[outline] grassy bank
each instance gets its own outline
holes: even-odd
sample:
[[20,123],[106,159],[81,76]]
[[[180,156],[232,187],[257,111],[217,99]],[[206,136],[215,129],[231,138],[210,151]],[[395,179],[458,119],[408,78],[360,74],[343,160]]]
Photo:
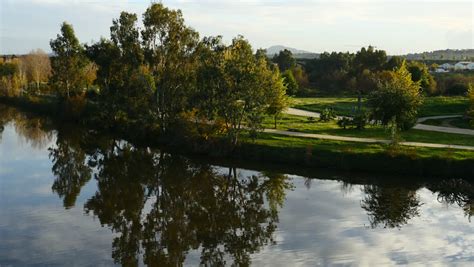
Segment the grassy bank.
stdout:
[[[374,173],[405,174],[429,177],[461,177],[465,178],[474,177],[474,152],[448,149],[419,148],[401,147],[396,149],[380,144],[365,144],[283,136],[261,133],[255,141],[245,134],[237,148],[229,148],[223,137],[217,137],[206,140],[191,140],[176,136],[169,138],[162,138],[151,132],[141,131],[134,131],[114,132],[113,134],[138,144],[149,146],[157,146],[174,153],[181,153],[189,155],[203,156],[215,159],[225,159],[291,166],[291,168],[326,168],[344,171],[357,171]],[[53,101],[40,101],[30,102],[32,99],[17,99],[13,101],[3,98],[0,102],[56,117],[61,113],[61,105]],[[95,127],[91,123],[88,127]],[[138,136],[137,132],[144,132]]]
[[[320,112],[326,108],[333,108],[337,115],[348,116],[352,115],[354,110],[357,105],[357,101],[356,97],[339,97],[337,98],[331,97],[323,98],[291,98],[291,106],[299,109],[316,112]],[[438,97],[426,97],[422,106],[419,112],[420,117],[447,115],[453,115],[464,114],[469,106],[469,101],[467,97],[458,96],[448,97],[440,96]],[[365,98],[362,103],[365,107]]]
[[[390,139],[390,134],[389,130],[379,125],[368,125],[365,130],[347,129],[343,129],[337,125],[336,121],[322,122],[316,120],[312,121],[305,117],[283,114],[277,124],[277,129],[291,131],[342,136],[381,139]],[[411,129],[401,133],[401,137],[402,141],[431,143],[442,144],[449,144],[474,146],[474,137],[469,135],[453,134],[448,133],[434,132]],[[274,128],[274,123],[272,118],[266,118],[264,122],[265,128]]]

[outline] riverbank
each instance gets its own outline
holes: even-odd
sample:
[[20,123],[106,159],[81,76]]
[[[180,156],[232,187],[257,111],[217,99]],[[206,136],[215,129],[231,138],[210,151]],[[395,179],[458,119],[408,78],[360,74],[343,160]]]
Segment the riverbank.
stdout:
[[[111,132],[117,136],[143,146],[157,146],[165,150],[201,157],[256,162],[260,162],[306,168],[326,168],[344,171],[357,171],[374,173],[405,174],[416,176],[439,177],[452,177],[467,178],[474,177],[474,152],[454,149],[394,147],[385,144],[369,144],[286,136],[268,133],[262,133],[254,140],[248,137],[244,137],[239,145],[232,149],[227,146],[224,138],[213,138],[206,140],[191,140],[181,137],[165,138],[157,137],[156,133],[144,131],[141,135],[135,131]],[[57,118],[64,114],[62,105],[56,101],[36,99],[20,98],[15,99],[5,98],[0,98],[0,102],[12,106],[18,107],[24,110]],[[84,123],[86,127],[92,128],[98,125]]]

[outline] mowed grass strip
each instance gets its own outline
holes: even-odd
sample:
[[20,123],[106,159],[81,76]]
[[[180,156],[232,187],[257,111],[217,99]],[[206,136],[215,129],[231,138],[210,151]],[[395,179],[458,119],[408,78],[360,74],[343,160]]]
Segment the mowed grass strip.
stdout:
[[[291,98],[291,106],[299,109],[316,112],[320,112],[326,108],[331,108],[335,111],[337,115],[347,116],[351,116],[357,106],[357,97],[324,97],[320,98]],[[439,96],[437,97],[425,97],[424,102],[419,112],[419,117],[464,114],[469,106],[469,101],[467,97],[459,96],[447,97]],[[363,99],[363,107],[366,108],[366,99]]]
[[[277,129],[282,130],[298,132],[321,134],[352,137],[382,139],[386,140],[390,139],[390,131],[387,129],[379,125],[368,125],[364,130],[350,129],[343,129],[338,126],[336,120],[328,122],[321,122],[317,120],[311,121],[306,117],[283,114],[281,118],[278,120]],[[452,134],[411,129],[401,133],[401,139],[404,141],[429,143],[474,146],[474,137],[469,135]],[[266,117],[264,121],[264,128],[274,128],[274,122],[272,117]]]

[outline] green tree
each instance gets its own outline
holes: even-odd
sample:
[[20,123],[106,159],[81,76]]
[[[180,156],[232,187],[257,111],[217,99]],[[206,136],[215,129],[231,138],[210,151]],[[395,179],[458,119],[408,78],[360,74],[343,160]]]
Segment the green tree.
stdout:
[[264,56],[254,55],[249,42],[240,36],[233,39],[232,44],[228,46],[223,45],[220,38],[205,38],[203,45],[202,52],[200,52],[200,62],[197,83],[196,105],[207,115],[209,120],[218,120],[222,121],[231,144],[236,146],[240,134],[245,125],[254,133],[261,128],[264,113],[268,112],[276,116],[284,108],[285,90],[278,70],[270,65]]
[[59,93],[65,95],[68,99],[72,93],[70,92],[79,93],[83,91],[82,82],[82,69],[89,63],[84,53],[84,49],[75,35],[72,25],[65,22],[61,26],[61,34],[58,34],[56,39],[50,41],[51,48],[54,54],[54,58],[52,61],[52,77],[53,83],[57,86]]
[[411,73],[412,79],[415,82],[419,82],[422,90],[430,94],[433,94],[436,90],[437,85],[435,80],[429,71],[428,67],[427,65],[421,62],[414,61],[407,63],[407,68],[410,73]]
[[282,73],[282,77],[284,80],[284,85],[286,86],[288,95],[296,95],[299,89],[299,86],[291,70],[286,70],[286,71]]
[[146,11],[143,15],[143,20],[144,28],[142,32],[142,41],[145,51],[145,57],[155,81],[157,90],[156,99],[160,121],[161,130],[166,132],[167,127],[178,119],[180,114],[187,109],[189,102],[189,97],[195,86],[197,64],[195,51],[197,50],[199,34],[191,28],[186,26],[180,10],[171,10],[165,7],[160,3],[153,3]]
[[400,129],[405,130],[412,127],[416,121],[418,110],[422,103],[422,96],[420,92],[420,87],[418,82],[412,82],[411,75],[404,63],[400,68],[395,71],[390,79],[379,83],[378,89],[370,94],[368,99],[368,103],[372,111],[373,117],[383,125],[386,126],[392,121],[396,123],[396,126]]
[[375,90],[376,88],[376,81],[375,77],[377,72],[383,70],[386,64],[387,60],[387,56],[385,50],[377,50],[372,46],[368,46],[368,48],[363,47],[361,50],[357,52],[354,58],[352,71],[355,72],[356,81],[356,87],[358,102],[358,112],[361,113],[362,103],[362,96]]
[[393,71],[399,68],[400,68],[404,61],[405,60],[401,57],[397,56],[391,56],[389,60],[386,62],[385,69],[391,71]]
[[269,104],[266,110],[266,113],[274,117],[274,128],[277,129],[277,121],[282,112],[287,108],[289,103],[287,93],[288,87],[284,85],[284,80],[281,78],[278,70],[276,70],[271,73],[273,74],[271,78],[268,93]]
[[296,65],[296,60],[293,56],[292,52],[286,49],[283,50],[279,52],[279,54],[274,56],[272,60],[273,62],[277,64],[281,72],[284,72],[288,70],[292,70]]
[[471,120],[471,126],[473,126],[474,128],[474,86],[473,84],[469,84],[469,89],[468,96],[470,100],[471,106],[470,104],[470,109],[468,111],[468,115],[470,116]]

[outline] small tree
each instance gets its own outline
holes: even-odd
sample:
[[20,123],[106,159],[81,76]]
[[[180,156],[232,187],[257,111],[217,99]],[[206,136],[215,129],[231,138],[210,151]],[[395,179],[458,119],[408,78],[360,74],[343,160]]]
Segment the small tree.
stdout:
[[269,105],[267,109],[266,113],[274,117],[274,128],[277,129],[277,122],[278,118],[281,114],[288,106],[288,97],[286,93],[287,88],[284,84],[282,77],[281,79],[278,69],[272,73],[271,82],[268,92]]
[[284,85],[286,86],[288,95],[295,95],[299,89],[299,86],[291,70],[287,70],[283,72],[282,76],[284,80]]
[[25,57],[26,65],[28,80],[35,82],[36,86],[36,90],[39,91],[41,81],[42,82],[46,82],[51,74],[51,65],[49,57],[42,49],[36,49],[38,50],[33,50]]
[[418,82],[413,82],[405,64],[404,64],[392,74],[392,78],[384,82],[380,82],[377,90],[370,94],[368,101],[368,103],[372,111],[372,115],[375,120],[379,121],[382,125],[387,126],[393,120],[398,128],[404,130],[411,128],[416,123],[418,109],[422,103],[422,96],[420,92],[420,86]]
[[471,105],[469,110],[468,111],[468,115],[470,116],[471,120],[471,126],[473,126],[474,128],[474,86],[473,84],[469,84],[469,89],[468,94],[470,101]]
[[272,60],[274,63],[278,64],[279,68],[281,72],[284,72],[288,70],[292,70],[296,65],[296,60],[293,56],[292,52],[286,49],[283,50],[279,52],[279,54],[274,56]]
[[84,53],[84,49],[75,35],[72,25],[65,22],[61,26],[61,34],[58,34],[56,39],[50,41],[50,45],[55,55],[54,59],[52,62],[52,68],[53,74],[52,78],[59,90],[69,98],[71,91],[75,91],[79,92],[83,90],[83,69],[89,63]]

